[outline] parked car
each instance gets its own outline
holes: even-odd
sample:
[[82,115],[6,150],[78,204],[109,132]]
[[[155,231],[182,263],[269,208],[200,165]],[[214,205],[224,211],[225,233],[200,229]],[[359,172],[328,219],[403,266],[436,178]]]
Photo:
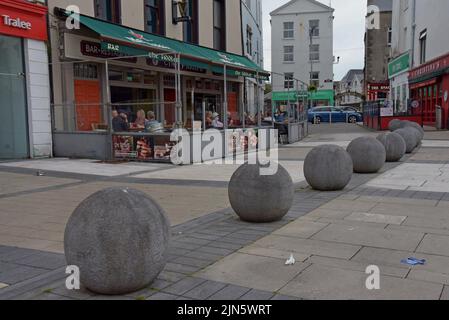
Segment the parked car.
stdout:
[[363,118],[361,113],[352,111],[345,111],[341,108],[326,106],[328,107],[318,107],[310,109],[308,115],[308,121],[315,124],[326,123],[354,123],[363,122]]
[[357,107],[345,106],[341,106],[343,107],[338,107],[340,108],[344,111],[346,111],[360,113],[359,109],[355,108]]

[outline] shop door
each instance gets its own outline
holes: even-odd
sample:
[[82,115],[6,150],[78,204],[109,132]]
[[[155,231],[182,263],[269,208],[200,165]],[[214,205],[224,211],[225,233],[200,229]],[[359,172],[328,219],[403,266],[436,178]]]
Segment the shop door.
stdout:
[[27,103],[26,99],[27,95],[24,73],[24,60],[22,39],[0,35],[0,50],[1,54],[0,63],[0,113],[2,121],[0,128],[0,159],[9,159],[28,158],[29,154],[27,108]]
[[100,82],[97,80],[75,80],[75,97],[76,109],[77,131],[92,131],[96,125],[101,124],[101,95]]

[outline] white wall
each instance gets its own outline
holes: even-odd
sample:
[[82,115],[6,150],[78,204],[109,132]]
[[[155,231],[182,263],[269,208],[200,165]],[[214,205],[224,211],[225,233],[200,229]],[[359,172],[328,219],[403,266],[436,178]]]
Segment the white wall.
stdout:
[[415,34],[414,67],[419,66],[419,52],[420,54],[419,37],[422,30],[427,29],[427,61],[429,61],[445,54],[449,52],[449,29],[448,25],[449,17],[449,1],[445,0],[432,0],[431,2],[423,0],[416,0],[416,30]]
[[47,48],[45,42],[28,39],[25,42],[25,51],[27,75],[28,106],[28,110],[30,139],[31,157],[48,157],[52,155],[52,141],[51,122],[50,99],[50,89]]
[[[308,84],[310,81],[311,64],[309,60],[309,20],[320,19],[320,37],[313,37],[313,44],[320,44],[320,58],[319,62],[313,63],[313,72],[320,71],[320,86],[319,90],[333,90],[333,83],[325,83],[324,80],[329,79],[333,80],[333,12],[305,0],[301,0],[284,9],[272,16],[272,71],[282,74],[289,72],[294,72],[294,77],[299,79]],[[283,39],[283,22],[294,22],[294,39]],[[294,63],[288,63],[284,62],[284,56],[283,47],[286,45],[294,45]],[[279,75],[273,75],[273,91],[284,91],[284,77]]]

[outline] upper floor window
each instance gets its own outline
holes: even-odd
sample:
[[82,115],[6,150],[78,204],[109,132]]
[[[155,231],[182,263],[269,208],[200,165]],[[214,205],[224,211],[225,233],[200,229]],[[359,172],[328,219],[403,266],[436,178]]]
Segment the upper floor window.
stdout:
[[284,32],[283,30],[284,35],[284,39],[293,39],[294,37],[294,22],[284,22],[283,24],[284,28]]
[[165,33],[165,9],[163,0],[145,0],[144,3],[145,25],[145,31],[155,34],[164,35]]
[[113,23],[121,23],[121,0],[94,0],[95,12],[95,17],[104,20],[106,20]]
[[315,37],[319,37],[320,33],[320,25],[319,20],[310,20],[309,23],[309,27],[311,36]]
[[420,33],[419,41],[420,45],[420,64],[424,64],[426,61],[426,55],[427,37],[427,29],[426,29]]
[[247,41],[246,45],[247,49],[247,55],[248,53],[251,57],[253,54],[253,33],[252,29],[248,24],[247,27]]
[[285,73],[284,76],[284,88],[287,89],[293,89],[294,87],[294,73]]
[[284,62],[294,62],[294,46],[284,46]]
[[312,44],[310,47],[310,58],[309,56],[310,61],[319,61],[320,59],[320,54],[319,49],[321,47],[317,44]]
[[390,26],[388,29],[388,37],[387,35],[388,46],[391,47],[392,43],[392,29]]
[[213,29],[214,27],[213,37],[214,49],[224,51],[226,51],[226,36],[225,23],[226,19],[225,0],[213,0]]
[[186,22],[184,22],[183,33],[183,40],[186,42],[198,44],[198,0],[186,0],[186,10],[185,14],[191,18],[191,20]]
[[318,72],[311,72],[310,75],[310,84],[316,87],[320,87],[319,86],[320,73]]

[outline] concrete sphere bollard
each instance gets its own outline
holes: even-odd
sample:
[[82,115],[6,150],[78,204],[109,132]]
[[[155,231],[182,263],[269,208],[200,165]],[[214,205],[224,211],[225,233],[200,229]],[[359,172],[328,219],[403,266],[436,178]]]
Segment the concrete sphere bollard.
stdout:
[[88,289],[96,293],[107,295],[120,295],[137,291],[151,284],[165,267],[166,261],[166,251],[169,240],[169,222],[162,208],[150,197],[144,193],[136,190],[124,188],[109,188],[91,195],[78,206],[70,218],[65,230],[64,243],[66,258],[68,265],[79,266],[81,283]]
[[354,140],[348,146],[347,150],[351,157],[353,161],[354,165],[354,172],[359,173],[377,173],[384,165],[386,161],[386,151],[384,146],[381,142],[376,139],[372,137],[367,136],[365,137],[361,137]]
[[400,128],[405,128],[410,127],[414,128],[419,131],[420,134],[419,139],[421,141],[424,139],[425,133],[424,129],[417,123],[416,122],[408,121],[402,121],[400,125]]
[[294,188],[292,178],[285,168],[278,164],[278,169],[276,173],[271,175],[261,175],[261,166],[258,164],[250,164],[246,163],[240,167],[233,175],[229,183],[228,192],[230,202],[232,207],[236,213],[243,221],[255,223],[264,223],[277,221],[282,219],[288,212],[293,204]]
[[417,143],[415,147],[416,148],[420,146],[422,142],[422,137],[423,137],[420,131],[416,128],[412,126],[409,126],[404,128],[404,129],[411,130],[414,134],[416,137],[416,143]]
[[388,127],[391,132],[393,132],[401,128],[401,122],[403,121],[396,119],[395,119],[391,121],[390,122]]
[[400,161],[403,156],[405,155],[406,151],[406,144],[403,138],[398,134],[393,132],[391,133],[385,133],[378,136],[377,139],[384,145],[386,152],[386,162],[396,162]]
[[406,153],[408,154],[412,153],[418,144],[417,133],[416,135],[415,129],[411,128],[403,128],[395,131],[395,133],[399,134],[404,140],[406,144]]
[[351,180],[353,172],[353,162],[349,154],[341,147],[334,145],[323,145],[313,149],[306,157],[304,165],[304,172],[306,180],[313,189],[320,191],[334,191],[343,190]]

